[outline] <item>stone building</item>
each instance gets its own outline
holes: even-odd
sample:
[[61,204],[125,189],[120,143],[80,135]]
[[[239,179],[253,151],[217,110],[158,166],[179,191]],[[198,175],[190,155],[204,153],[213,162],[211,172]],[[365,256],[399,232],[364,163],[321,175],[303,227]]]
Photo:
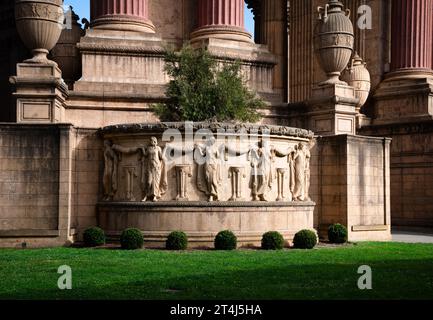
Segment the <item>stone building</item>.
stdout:
[[[3,49],[0,53],[0,94],[2,103],[0,120],[0,246],[33,246],[62,245],[80,240],[83,230],[94,225],[102,226],[114,239],[124,227],[141,227],[148,245],[160,246],[169,231],[183,228],[197,245],[208,244],[218,230],[233,228],[244,245],[259,243],[262,232],[279,229],[290,243],[295,232],[302,228],[315,228],[323,238],[330,223],[342,223],[348,227],[350,240],[389,240],[391,223],[401,226],[433,227],[432,108],[430,104],[430,79],[432,75],[432,0],[349,0],[340,2],[333,0],[183,0],[90,0],[91,20],[83,27],[75,14],[69,11],[70,27],[60,30],[62,0],[52,0],[49,4],[36,0],[7,0],[0,3],[0,20]],[[263,143],[247,152],[248,161],[240,166],[230,163],[228,156],[222,163],[222,192],[209,191],[209,181],[200,182],[200,168],[190,164],[165,166],[154,157],[153,177],[148,173],[148,158],[158,150],[164,129],[186,129],[178,124],[160,124],[152,111],[153,103],[164,101],[168,78],[164,71],[164,52],[169,48],[179,49],[186,41],[196,48],[203,47],[220,60],[240,60],[248,86],[266,101],[261,124],[247,127],[248,135],[269,130],[274,155],[279,146],[291,151],[272,160],[276,165],[265,178],[272,190],[266,203],[252,201],[263,196],[257,188],[257,176],[250,185],[246,175],[268,165],[255,159],[254,154],[270,154]],[[346,53],[358,52],[351,65],[361,70],[366,62],[370,78],[324,84],[327,77],[315,54],[319,5],[321,17],[352,18],[354,32],[347,32]],[[244,8],[247,4],[255,14],[255,39],[244,29]],[[372,10],[371,30],[359,28],[358,20]],[[224,137],[202,147],[201,152],[213,152],[212,143],[226,143]],[[147,198],[162,198],[159,203],[140,202],[144,192]],[[219,204],[205,202],[215,197],[222,197]],[[151,176],[153,192],[144,186]],[[200,124],[191,130],[205,127],[214,131],[209,124]],[[343,5],[351,11],[350,16],[341,11]],[[358,84],[361,80],[369,84],[368,90]],[[158,137],[154,148],[150,136]]]

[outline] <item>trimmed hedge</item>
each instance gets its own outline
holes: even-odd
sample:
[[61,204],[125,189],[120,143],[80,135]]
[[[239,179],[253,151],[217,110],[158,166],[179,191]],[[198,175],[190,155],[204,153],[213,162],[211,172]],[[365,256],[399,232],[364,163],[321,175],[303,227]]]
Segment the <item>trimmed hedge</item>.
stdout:
[[93,227],[86,229],[83,234],[83,240],[86,247],[95,247],[104,245],[106,241],[106,237],[104,231],[100,228],[96,227]]
[[270,231],[272,232],[268,232],[263,235],[261,245],[262,249],[267,250],[280,250],[284,248],[284,239],[282,235],[278,232],[274,231]]
[[140,230],[134,228],[130,228],[123,231],[120,238],[120,241],[122,249],[128,250],[132,250],[141,249],[143,246],[144,241],[143,236]]
[[328,238],[331,243],[340,244],[346,243],[348,238],[348,232],[345,226],[344,226],[340,224],[334,224],[328,227]]
[[237,238],[233,232],[229,230],[224,230],[226,231],[221,231],[215,238],[214,244],[216,250],[235,250],[237,247]]
[[186,250],[188,245],[188,239],[187,235],[183,232],[179,231],[175,231],[171,233],[170,234],[166,241],[166,249],[171,250]]
[[312,249],[316,246],[317,242],[317,237],[316,233],[310,230],[302,230],[297,233],[296,234],[293,241],[294,245],[295,248],[300,249]]

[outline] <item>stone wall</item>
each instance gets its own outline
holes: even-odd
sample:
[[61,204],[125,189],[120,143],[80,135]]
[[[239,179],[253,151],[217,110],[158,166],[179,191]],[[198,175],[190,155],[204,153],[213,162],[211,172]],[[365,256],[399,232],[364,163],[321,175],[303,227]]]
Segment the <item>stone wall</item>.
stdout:
[[63,244],[70,240],[71,219],[70,192],[69,188],[71,169],[71,148],[70,139],[71,125],[42,125],[38,126],[30,125],[11,125],[1,124],[0,130],[0,246],[45,245],[54,245]]
[[70,125],[12,125],[0,124],[0,246],[21,246],[24,242],[28,247],[64,245],[80,239],[84,230],[89,227],[97,225],[97,216],[96,205],[99,199],[101,178],[103,169],[102,154],[102,140],[95,129],[83,129],[75,128]]
[[334,223],[340,223],[348,227],[350,241],[369,240],[389,240],[391,224],[390,217],[390,183],[389,158],[390,140],[383,138],[375,138],[341,135],[340,136],[324,137],[318,139],[318,143],[312,154],[312,176],[311,197],[317,204],[315,215],[315,222],[321,236],[325,238],[328,226]]
[[363,134],[386,136],[391,137],[393,140],[391,147],[391,199],[392,223],[396,226],[433,228],[433,143],[433,121],[415,124],[399,124],[367,127],[362,129]]
[[75,234],[79,240],[85,228],[97,226],[96,211],[96,205],[99,199],[100,189],[100,182],[103,168],[102,155],[102,141],[95,129],[75,129],[73,134],[75,138],[73,160],[72,197],[73,223],[75,230]]

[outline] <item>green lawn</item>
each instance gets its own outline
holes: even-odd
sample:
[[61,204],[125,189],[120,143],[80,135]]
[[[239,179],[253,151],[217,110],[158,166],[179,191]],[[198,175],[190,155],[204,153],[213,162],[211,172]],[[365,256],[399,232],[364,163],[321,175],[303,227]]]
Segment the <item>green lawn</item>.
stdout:
[[[433,299],[433,245],[388,243],[361,243],[356,245],[337,248],[323,248],[310,251],[290,250],[275,252],[244,250],[231,252],[203,251],[173,252],[152,250],[130,251],[103,249],[73,249],[65,248],[34,250],[0,250],[0,299]],[[61,291],[57,288],[57,267],[67,264],[73,268],[73,290]],[[358,277],[357,270],[360,265],[369,265],[373,270],[373,290],[362,291],[357,288]]]

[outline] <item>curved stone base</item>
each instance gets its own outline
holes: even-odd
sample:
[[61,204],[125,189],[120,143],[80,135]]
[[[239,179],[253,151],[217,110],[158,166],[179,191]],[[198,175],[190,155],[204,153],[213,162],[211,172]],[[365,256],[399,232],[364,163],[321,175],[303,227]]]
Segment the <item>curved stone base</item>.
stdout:
[[165,247],[166,238],[170,232],[179,230],[186,232],[189,238],[189,244],[190,248],[205,247],[213,247],[214,237],[222,230],[232,230],[238,238],[239,247],[254,246],[260,246],[262,235],[269,231],[278,231],[283,234],[287,244],[291,243],[296,232],[302,229],[313,229],[313,214],[315,203],[311,202],[238,202],[225,203],[189,202],[163,202],[157,203],[111,202],[109,203],[99,203],[98,208],[99,226],[104,229],[109,237],[118,238],[124,229],[132,227],[142,230],[145,240],[145,246],[159,248]]
[[433,70],[429,69],[419,68],[408,68],[404,69],[399,69],[391,72],[385,75],[384,82],[396,81],[412,79],[418,79],[433,78]]
[[133,17],[127,16],[122,16],[116,15],[114,16],[110,15],[106,15],[96,19],[91,23],[91,28],[111,30],[128,31],[147,33],[156,33],[156,28],[150,20],[138,19]]
[[250,33],[248,33],[245,29],[236,27],[220,26],[207,26],[198,29],[191,33],[191,38],[192,42],[204,40],[211,38],[215,38],[235,41],[239,41],[244,42],[253,43],[252,37]]

